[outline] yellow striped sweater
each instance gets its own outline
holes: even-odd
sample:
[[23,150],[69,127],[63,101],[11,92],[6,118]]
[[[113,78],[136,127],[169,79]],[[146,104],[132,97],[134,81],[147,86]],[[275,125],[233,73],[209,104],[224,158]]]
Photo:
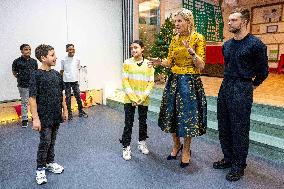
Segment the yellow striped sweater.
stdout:
[[143,103],[141,104],[144,106],[148,106],[149,104],[149,98],[150,93],[154,86],[154,69],[153,67],[149,68],[147,64],[150,60],[145,59],[140,67],[136,64],[141,62],[143,61],[135,61],[133,57],[129,59],[128,59],[123,63],[122,78],[122,84],[125,94],[124,103],[130,103],[135,102],[137,103],[139,99],[141,99]]

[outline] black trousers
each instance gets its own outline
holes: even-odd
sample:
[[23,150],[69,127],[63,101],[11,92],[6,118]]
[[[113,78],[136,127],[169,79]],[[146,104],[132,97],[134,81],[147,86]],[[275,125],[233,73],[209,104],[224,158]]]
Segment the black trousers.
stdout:
[[244,169],[246,166],[246,160],[248,152],[249,144],[250,117],[253,99],[253,86],[251,80],[231,79],[227,79],[225,78],[222,83],[218,96],[217,105],[217,116],[218,122],[219,138],[224,156],[225,161],[231,162],[236,169]]
[[[123,133],[121,142],[124,148],[130,145],[131,141],[132,129],[134,120],[135,110],[137,108],[130,103],[126,103],[125,105],[124,103],[125,117],[125,125]],[[138,106],[139,126],[139,141],[143,141],[147,139],[145,138],[148,138],[147,133],[147,124],[146,122],[147,118],[148,106],[144,106],[140,105]]]
[[37,158],[37,168],[41,168],[46,166],[47,163],[52,163],[54,160],[55,155],[54,152],[54,148],[57,134],[59,126],[59,124],[51,127],[42,127],[40,133],[39,131],[40,137],[40,142],[38,147]]
[[65,88],[66,102],[69,115],[70,114],[72,113],[71,106],[71,87],[72,89],[77,102],[78,106],[79,113],[80,111],[81,113],[83,108],[81,99],[80,95],[80,91],[78,82],[64,82]]

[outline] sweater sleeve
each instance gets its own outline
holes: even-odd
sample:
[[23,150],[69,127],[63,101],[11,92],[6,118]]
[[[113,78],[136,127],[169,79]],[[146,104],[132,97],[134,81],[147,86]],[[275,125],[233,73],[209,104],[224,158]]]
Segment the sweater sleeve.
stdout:
[[123,64],[122,77],[122,85],[126,95],[127,95],[132,102],[138,102],[138,99],[136,95],[133,91],[129,83],[129,68],[127,64],[125,63]]
[[256,45],[255,44],[254,49],[255,65],[255,69],[256,75],[253,81],[253,85],[255,86],[259,86],[268,76],[269,73],[268,68],[268,64],[267,49],[266,45],[262,44],[264,43],[260,43]]
[[206,62],[206,41],[204,36],[200,34],[199,34],[197,43],[196,48],[196,54],[204,61],[202,62]]
[[154,82],[154,70],[155,72],[154,68],[150,68],[148,72],[148,84],[144,92],[144,95],[142,95],[142,99],[140,99],[144,102],[150,94],[153,88],[155,83]]

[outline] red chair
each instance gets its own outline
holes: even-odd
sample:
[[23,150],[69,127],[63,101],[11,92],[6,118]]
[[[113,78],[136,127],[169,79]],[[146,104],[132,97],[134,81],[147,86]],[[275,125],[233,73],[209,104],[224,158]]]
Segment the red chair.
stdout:
[[279,62],[277,68],[277,73],[280,74],[283,72],[284,60],[284,54],[281,54]]
[[222,52],[222,46],[217,46],[209,45],[211,46],[206,46],[206,64],[224,64],[224,60]]

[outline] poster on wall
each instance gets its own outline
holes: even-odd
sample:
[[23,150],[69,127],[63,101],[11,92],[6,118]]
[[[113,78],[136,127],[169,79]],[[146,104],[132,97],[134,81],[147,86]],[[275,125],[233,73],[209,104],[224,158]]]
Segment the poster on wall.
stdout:
[[277,49],[278,50],[273,49],[275,50],[269,50],[269,53],[268,58],[270,62],[278,62],[278,58],[279,50]]
[[265,23],[272,23],[279,22],[283,19],[282,16],[282,5],[280,4],[278,5],[266,6],[262,7],[258,7],[254,8],[252,13],[253,15],[252,23],[254,24]]

